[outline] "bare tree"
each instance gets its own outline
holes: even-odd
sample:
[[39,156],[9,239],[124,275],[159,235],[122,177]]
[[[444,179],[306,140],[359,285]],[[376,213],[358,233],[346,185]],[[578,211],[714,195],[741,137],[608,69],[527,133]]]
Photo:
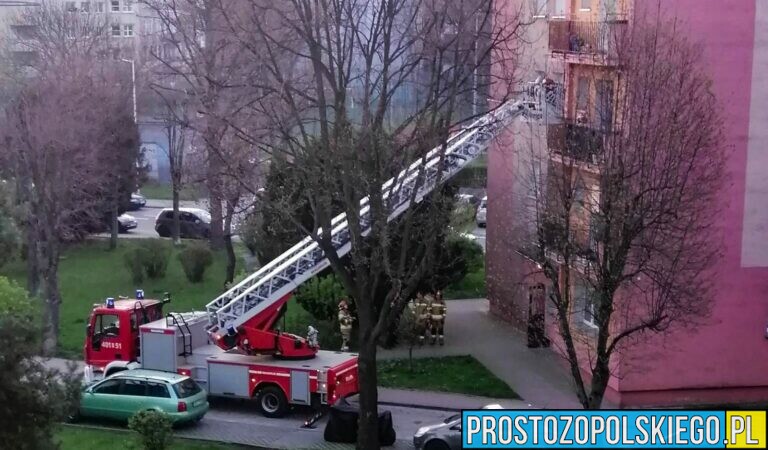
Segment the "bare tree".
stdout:
[[222,180],[225,164],[222,158],[224,139],[228,131],[227,119],[239,105],[234,89],[242,84],[243,71],[250,66],[241,61],[243,54],[233,45],[234,41],[226,37],[226,31],[221,23],[222,8],[230,4],[221,0],[142,0],[151,10],[161,29],[159,38],[165,51],[161,53],[151,52],[158,64],[154,70],[156,78],[164,81],[155,83],[154,88],[186,96],[199,117],[189,123],[199,134],[206,147],[207,152],[205,181],[209,192],[211,219],[211,247],[219,249],[224,245],[223,224],[223,206],[224,202]]
[[[504,45],[515,46],[518,19],[495,13],[490,1],[333,0],[326,2],[295,0],[281,2],[249,1],[238,4],[242,7],[223,11],[233,34],[252,58],[259,62],[260,76],[251,78],[244,109],[256,122],[237,131],[271,157],[271,165],[294,181],[301,205],[260,198],[262,208],[272,208],[317,242],[357,307],[359,330],[360,418],[357,448],[378,449],[376,352],[378,342],[432,265],[436,234],[448,224],[433,220],[415,224],[413,207],[392,223],[389,219],[399,195],[397,181],[384,187],[384,183],[436,147],[444,150],[447,137],[455,125],[472,113],[472,91],[487,92],[492,81],[489,74],[473,83],[473,78],[486,66],[490,55]],[[332,218],[342,211],[346,214],[351,250],[348,258],[341,257],[332,238]],[[311,210],[311,227],[302,223],[303,203]],[[499,97],[504,98],[508,80],[497,80]],[[369,209],[361,214],[360,200],[367,196]],[[414,202],[417,189],[405,195]],[[426,183],[424,172],[419,173],[419,183]],[[426,209],[441,202],[427,201]],[[441,160],[438,181],[444,164]]]
[[[73,14],[55,5],[44,4],[23,14],[25,22],[39,24],[34,33],[18,44],[34,47],[41,57],[37,63],[31,65],[26,77],[19,80],[19,89],[3,110],[1,159],[4,168],[17,183],[17,194],[28,215],[23,223],[28,249],[30,294],[44,298],[43,353],[52,354],[57,348],[61,297],[58,282],[58,270],[62,241],[82,239],[91,226],[101,222],[108,202],[114,201],[115,184],[131,183],[128,176],[114,177],[111,171],[120,170],[136,171],[139,155],[137,130],[132,118],[128,85],[117,74],[113,62],[100,59],[103,41],[93,34],[104,31],[102,27],[88,26],[92,19],[87,15]],[[62,33],[60,42],[49,36],[55,32]]]
[[676,327],[695,327],[707,316],[712,295],[711,270],[722,249],[715,223],[718,193],[723,184],[726,155],[722,135],[722,123],[699,48],[688,40],[672,20],[637,17],[629,30],[611,30],[609,59],[616,69],[600,72],[585,70],[572,76],[581,77],[575,103],[564,115],[571,119],[550,127],[548,142],[550,154],[539,159],[533,154],[530,180],[536,200],[529,210],[534,245],[525,251],[538,265],[538,278],[548,283],[548,299],[555,312],[563,354],[568,361],[578,397],[584,408],[600,408],[616,357],[633,344]]

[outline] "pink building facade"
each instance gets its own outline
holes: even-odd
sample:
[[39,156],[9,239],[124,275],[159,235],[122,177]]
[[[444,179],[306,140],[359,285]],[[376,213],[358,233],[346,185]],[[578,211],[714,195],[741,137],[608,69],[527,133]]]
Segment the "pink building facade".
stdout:
[[[705,325],[691,331],[680,330],[647,340],[616,360],[607,398],[624,407],[652,405],[738,403],[768,401],[768,0],[661,0],[662,13],[674,15],[692,41],[701,43],[713,83],[712,88],[721,105],[720,115],[726,120],[724,145],[730,150],[727,163],[730,179],[722,194],[723,210],[720,221],[725,236],[723,256],[717,267],[717,287],[711,316]],[[524,327],[527,312],[527,287],[536,281],[530,278],[531,264],[517,252],[522,225],[516,223],[516,209],[510,206],[521,194],[519,143],[521,133],[547,134],[527,123],[505,136],[490,150],[488,181],[487,280],[492,312]],[[540,10],[532,31],[546,39],[546,24],[558,14],[571,14],[576,10],[587,11],[586,4],[598,9],[602,0],[533,2],[509,2],[522,7],[524,13],[534,7]],[[532,61],[536,68],[523,68],[523,72],[552,74],[565,69],[540,49],[547,45],[535,44],[539,47],[527,61]],[[656,1],[634,0],[631,11],[635,14],[643,12],[639,8],[658,8]],[[551,311],[546,318],[548,334],[556,340],[558,334]]]

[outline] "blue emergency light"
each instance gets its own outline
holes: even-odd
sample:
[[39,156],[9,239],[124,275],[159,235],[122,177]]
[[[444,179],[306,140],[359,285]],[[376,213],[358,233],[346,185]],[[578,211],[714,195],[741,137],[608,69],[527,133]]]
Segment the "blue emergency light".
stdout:
[[145,299],[144,298],[144,291],[141,289],[137,289],[136,292],[136,299],[141,300]]
[[106,300],[106,304],[107,308],[111,309],[115,307],[115,299],[112,297],[108,297]]

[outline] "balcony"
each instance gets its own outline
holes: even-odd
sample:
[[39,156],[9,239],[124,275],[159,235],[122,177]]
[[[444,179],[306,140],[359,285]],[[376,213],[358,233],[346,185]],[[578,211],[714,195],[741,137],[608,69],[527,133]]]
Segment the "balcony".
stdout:
[[616,56],[615,44],[627,26],[626,15],[613,15],[610,20],[598,21],[553,20],[549,21],[549,48],[553,56],[563,57],[567,62],[593,64],[600,65],[613,64]]
[[578,162],[585,163],[589,165],[598,165],[602,156],[605,142],[604,133],[594,128],[571,122],[560,123],[548,125],[547,130],[547,145],[551,152],[558,155],[562,158],[567,158],[573,161]]

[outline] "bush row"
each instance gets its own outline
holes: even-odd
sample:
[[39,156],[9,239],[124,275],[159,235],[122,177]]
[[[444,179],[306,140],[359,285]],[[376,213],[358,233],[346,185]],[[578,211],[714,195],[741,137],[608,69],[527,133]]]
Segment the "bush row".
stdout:
[[[172,251],[171,245],[166,241],[155,239],[142,242],[139,246],[129,249],[124,256],[124,263],[132,278],[133,283],[138,285],[144,281],[145,277],[151,279],[159,279],[165,276]],[[179,252],[178,257],[187,278],[192,283],[202,282],[206,269],[213,264],[213,253],[203,243],[193,243],[185,247]]]

